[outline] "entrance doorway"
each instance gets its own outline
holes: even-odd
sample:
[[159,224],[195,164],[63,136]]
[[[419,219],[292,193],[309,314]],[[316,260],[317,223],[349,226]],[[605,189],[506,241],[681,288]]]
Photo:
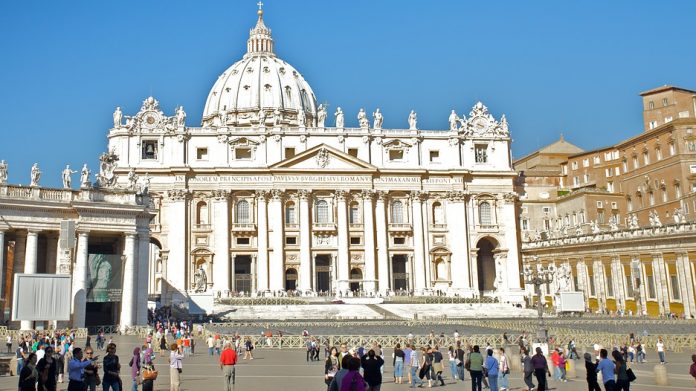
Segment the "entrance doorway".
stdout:
[[286,270],[285,275],[285,287],[286,291],[292,291],[296,290],[297,282],[297,270],[293,268],[290,268]]
[[491,238],[482,238],[477,244],[478,251],[477,256],[478,288],[480,292],[490,291],[494,291],[495,289],[496,269],[493,251],[497,246],[497,242]]
[[251,293],[252,288],[251,285],[251,255],[237,255],[234,259],[234,289],[239,292]]
[[317,292],[331,292],[331,256],[326,254],[322,254],[320,255],[316,255],[315,260],[315,268],[316,274],[315,283]]
[[361,269],[357,268],[353,268],[351,271],[350,278],[350,290],[354,292],[361,290],[362,286],[362,280],[363,278]]
[[408,291],[409,289],[407,267],[407,255],[392,255],[392,286],[394,291]]

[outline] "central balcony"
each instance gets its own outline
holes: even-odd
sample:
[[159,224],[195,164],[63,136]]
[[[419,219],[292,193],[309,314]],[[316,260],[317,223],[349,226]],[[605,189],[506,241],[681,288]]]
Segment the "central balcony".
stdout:
[[232,226],[232,231],[238,233],[252,233],[256,232],[256,224],[254,223],[233,223]]
[[332,222],[333,223],[314,223],[312,226],[312,231],[314,232],[323,233],[327,233],[336,232],[336,224]]
[[409,233],[412,231],[412,227],[410,223],[389,223],[388,228],[389,232],[402,233]]

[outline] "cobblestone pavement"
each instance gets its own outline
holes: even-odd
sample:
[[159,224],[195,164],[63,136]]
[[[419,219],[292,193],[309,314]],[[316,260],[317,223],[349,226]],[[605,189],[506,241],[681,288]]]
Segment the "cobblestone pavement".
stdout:
[[[260,348],[255,350],[255,360],[240,360],[237,370],[237,379],[236,390],[269,390],[298,391],[315,390],[322,391],[326,389],[323,380],[323,361],[307,363],[303,349],[289,349],[285,350]],[[657,387],[654,382],[652,372],[655,363],[636,364],[632,367],[639,379],[631,385],[631,390],[695,390],[696,385],[688,373],[690,362],[690,353],[675,354],[668,352],[667,356],[668,360],[667,368],[670,379],[669,386]],[[211,391],[223,389],[222,373],[217,362],[218,357],[207,356],[207,351],[199,348],[197,354],[184,360],[182,390]],[[567,383],[551,381],[551,388],[555,390],[581,391],[588,389],[584,380],[585,371],[582,367],[578,372],[578,378],[572,379]],[[155,384],[155,390],[169,390],[169,371],[166,358],[157,356],[156,366],[160,373],[159,377]],[[140,340],[134,337],[115,337],[122,363],[127,363],[132,349]],[[392,379],[393,369],[389,361],[385,366],[384,383],[381,389],[386,391],[407,390],[409,386],[394,384]],[[442,390],[456,390],[467,391],[471,389],[469,380],[455,384],[446,369],[446,385]],[[0,377],[0,390],[17,390],[17,376],[13,377]],[[510,376],[511,390],[522,390],[521,373],[513,371]],[[127,391],[131,387],[128,368],[122,368],[124,387]],[[59,390],[67,390],[67,383],[59,384]],[[391,356],[391,351],[386,351],[387,358]],[[204,346],[201,340],[198,346]],[[582,361],[577,361],[579,367]]]

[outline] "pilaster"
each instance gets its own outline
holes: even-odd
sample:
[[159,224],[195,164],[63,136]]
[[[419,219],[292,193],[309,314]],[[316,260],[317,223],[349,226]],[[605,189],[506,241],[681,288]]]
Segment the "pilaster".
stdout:
[[212,203],[213,205],[213,219],[214,249],[215,253],[213,261],[213,275],[209,277],[212,281],[214,291],[230,291],[230,233],[229,218],[230,214],[228,198],[228,192],[225,190],[220,190],[215,193]]
[[451,257],[452,290],[456,293],[462,295],[469,296],[473,295],[470,279],[469,250],[467,235],[465,197],[464,192],[458,191],[449,192],[446,207],[446,222],[448,230],[448,246],[452,252]]
[[268,230],[267,207],[267,191],[256,191],[257,201],[257,239],[258,255],[256,265],[256,272],[257,292],[264,292],[269,289],[268,272]]
[[135,324],[140,325],[147,325],[148,317],[148,308],[147,308],[149,289],[149,282],[148,277],[150,256],[149,252],[150,248],[150,236],[148,232],[140,232],[137,238],[137,293],[135,299],[136,306],[135,319]]
[[80,328],[85,327],[86,305],[86,295],[88,287],[88,247],[89,233],[84,231],[78,231],[78,235],[75,267],[72,274],[72,298],[73,328]]
[[299,204],[300,243],[300,259],[299,282],[299,289],[304,293],[311,290],[312,285],[311,284],[312,277],[311,268],[311,248],[312,236],[310,230],[310,224],[309,199],[311,192],[310,190],[298,190]]
[[375,212],[376,239],[377,249],[377,256],[378,288],[379,292],[384,296],[390,288],[390,278],[388,252],[388,240],[386,224],[386,211],[385,204],[387,193],[382,191],[376,191],[377,198]]
[[348,281],[349,277],[350,259],[348,240],[348,225],[346,199],[347,193],[341,189],[335,192],[337,203],[337,228],[338,234],[337,239],[338,243],[337,266],[337,286],[339,291],[345,292],[349,289],[349,285]]
[[422,212],[422,199],[426,196],[420,192],[413,192],[412,197],[413,235],[414,247],[413,249],[414,253],[414,289],[417,294],[422,294],[427,287],[426,282],[424,247],[425,249],[424,234]]
[[366,292],[370,293],[375,292],[376,288],[375,242],[375,231],[373,211],[373,203],[374,191],[370,190],[363,190],[361,194],[363,203],[363,212],[364,258],[364,265],[365,269],[364,282],[363,286]]
[[271,199],[269,205],[269,220],[271,227],[271,242],[272,254],[269,263],[269,290],[276,291],[284,290],[284,221],[282,200],[283,196],[283,191],[278,189],[271,190]]

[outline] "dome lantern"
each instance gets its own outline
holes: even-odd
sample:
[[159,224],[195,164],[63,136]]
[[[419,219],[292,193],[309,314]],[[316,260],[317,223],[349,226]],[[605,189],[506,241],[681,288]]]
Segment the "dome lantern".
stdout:
[[259,9],[257,12],[258,18],[256,26],[250,30],[250,36],[247,43],[247,55],[252,54],[257,54],[274,55],[273,44],[273,40],[271,34],[271,30],[265,26],[263,19],[263,8],[262,10],[263,3],[259,1],[258,5]]

